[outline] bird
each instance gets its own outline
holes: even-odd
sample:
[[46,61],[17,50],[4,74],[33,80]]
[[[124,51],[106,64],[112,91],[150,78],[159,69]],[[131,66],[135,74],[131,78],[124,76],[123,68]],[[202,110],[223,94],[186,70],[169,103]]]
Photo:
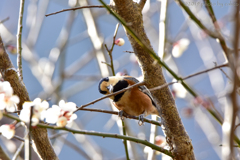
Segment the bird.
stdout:
[[[158,110],[155,103],[153,98],[150,92],[147,88],[146,86],[142,85],[143,86],[133,87],[133,88],[113,96],[109,97],[109,98],[113,100],[113,103],[115,107],[119,110],[119,115],[122,119],[123,114],[134,116],[139,116],[139,122],[141,121],[143,124],[143,117],[145,117],[151,114],[156,115],[158,115]],[[98,88],[100,93],[106,95],[113,93],[128,87],[135,84],[139,82],[136,78],[129,76],[111,76],[100,79]]]

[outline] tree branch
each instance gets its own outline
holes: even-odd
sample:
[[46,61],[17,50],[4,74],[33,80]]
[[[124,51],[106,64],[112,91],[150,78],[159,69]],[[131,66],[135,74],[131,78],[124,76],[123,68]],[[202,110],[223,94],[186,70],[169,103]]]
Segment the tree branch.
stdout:
[[140,0],[139,5],[139,7],[141,10],[142,11],[145,5],[146,1],[147,0]]
[[5,22],[9,20],[9,17],[6,18],[0,21],[0,24]]
[[[94,109],[90,108],[92,109],[87,108],[83,108],[81,109],[77,109],[80,110],[87,111],[96,112],[100,112],[109,114],[118,115],[118,112],[117,111],[113,111],[98,109]],[[161,126],[161,123],[158,121],[150,120],[152,119],[143,118],[144,123],[145,122],[159,126]],[[123,114],[123,118],[124,117],[131,119],[139,120],[139,117],[135,116],[127,115]]]
[[18,64],[18,68],[19,76],[21,79],[22,80],[23,80],[22,69],[22,26],[23,28],[22,24],[23,18],[24,8],[24,4],[25,0],[21,0],[20,3],[19,15],[18,26],[17,41],[17,47],[18,59],[17,57]]
[[[38,127],[46,129],[46,128],[51,129],[66,131],[70,132],[74,134],[83,134],[88,135],[99,136],[105,138],[107,137],[110,138],[122,139],[132,141],[138,143],[140,143],[147,146],[151,147],[153,149],[163,153],[171,157],[173,157],[172,153],[169,151],[163,148],[151,143],[146,140],[139,139],[134,137],[120,135],[116,134],[104,133],[99,132],[87,131],[77,130],[66,127],[62,127],[46,125],[47,124],[38,123],[37,126]],[[19,122],[21,122],[22,121],[18,118],[14,116],[9,114],[3,113],[4,116],[15,120]],[[33,130],[36,130],[38,128],[33,128]]]
[[78,7],[67,9],[63,9],[63,10],[52,13],[45,15],[47,17],[51,15],[53,15],[64,12],[69,11],[74,11],[79,9],[88,8],[105,8],[103,6],[95,5],[90,5],[88,6],[84,6]]

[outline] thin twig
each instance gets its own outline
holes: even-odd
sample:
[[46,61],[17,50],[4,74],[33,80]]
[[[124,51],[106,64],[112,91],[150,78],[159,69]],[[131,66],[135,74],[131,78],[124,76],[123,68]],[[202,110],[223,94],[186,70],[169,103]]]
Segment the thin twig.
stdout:
[[[183,78],[181,78],[181,80],[185,80],[201,74],[206,73],[213,70],[223,67],[228,67],[228,64],[221,64],[223,65],[216,66],[209,69],[204,70],[190,75]],[[149,89],[149,91],[152,91],[164,88],[165,87],[166,87],[175,83],[178,83],[178,81],[174,81],[176,82],[172,82],[164,84],[160,86],[159,86]]]
[[[232,80],[222,68],[219,68],[226,77],[232,82]],[[218,63],[214,62],[215,66],[217,66],[217,64]]]
[[125,52],[130,53],[134,53],[134,51],[122,51]]
[[148,90],[151,91],[158,90],[173,84],[175,83],[179,83],[177,81],[176,82],[172,82],[164,84],[160,86],[155,87]]
[[[125,136],[116,134],[105,133],[89,131],[77,130],[71,128],[65,127],[52,126],[40,123],[36,125],[38,126],[36,127],[45,128],[59,130],[66,131],[70,132],[74,134],[83,134],[88,135],[99,136],[104,138],[108,137],[109,138],[123,139],[131,141],[138,143],[140,143],[146,146],[148,146],[153,149],[163,153],[171,157],[173,157],[172,153],[170,151],[156,145],[151,143],[146,140],[144,140],[129,136]],[[21,120],[17,117],[16,116],[4,113],[3,114],[4,116],[15,120],[19,122],[21,122]]]
[[115,45],[115,41],[117,34],[119,26],[119,22],[116,26],[116,27],[113,38],[111,49],[109,50],[106,44],[105,43],[105,47],[108,52],[108,54],[110,58],[110,64],[106,63],[111,69],[112,71],[113,76],[115,76],[115,72],[113,63],[112,52]]
[[110,64],[106,62],[101,61],[101,63],[105,64],[110,67],[111,67],[111,64]]
[[[225,145],[219,144],[221,145],[218,146],[225,147],[227,146]],[[233,147],[235,147],[239,148],[239,146],[237,145],[233,145]]]
[[93,104],[104,99],[108,98],[112,96],[114,96],[118,94],[126,91],[133,88],[134,87],[135,87],[139,86],[144,85],[145,82],[143,81],[141,82],[140,82],[128,87],[121,90],[108,95],[102,97],[95,100],[84,105],[83,105],[75,111],[73,112],[76,112],[78,110]]
[[22,28],[23,28],[22,24],[23,18],[24,8],[24,4],[25,0],[21,0],[20,4],[19,15],[18,26],[17,41],[17,49],[18,57],[17,59],[18,63],[17,61],[18,66],[19,76],[21,79],[22,80],[23,80],[22,69]]
[[182,78],[182,80],[185,80],[200,74],[208,72],[212,70],[213,70],[224,67],[228,67],[228,63],[220,65],[210,68],[211,69],[208,69],[204,70],[190,75],[186,77]]
[[6,18],[0,21],[0,25],[1,24],[9,20],[9,17]]
[[[116,111],[112,111],[99,109],[95,109],[91,108],[92,109],[88,108],[83,108],[78,110],[88,111],[95,112],[100,112],[109,114],[118,115],[118,112]],[[152,119],[143,118],[143,122],[145,122],[159,126],[161,126],[161,123],[158,121],[150,120]],[[135,116],[127,115],[123,114],[123,118],[124,117],[131,119],[139,120],[139,117]]]
[[69,11],[74,11],[79,9],[88,8],[105,8],[103,6],[97,5],[90,5],[88,6],[84,6],[78,7],[67,9],[63,9],[63,10],[52,13],[45,15],[47,17],[51,15],[53,15],[64,12]]
[[226,45],[226,43],[221,33],[220,28],[219,26],[213,10],[210,0],[204,0],[205,6],[212,20],[214,26],[218,34],[218,38],[221,46],[226,55],[227,55],[227,56],[229,60],[229,58],[228,51],[229,53],[228,49]]

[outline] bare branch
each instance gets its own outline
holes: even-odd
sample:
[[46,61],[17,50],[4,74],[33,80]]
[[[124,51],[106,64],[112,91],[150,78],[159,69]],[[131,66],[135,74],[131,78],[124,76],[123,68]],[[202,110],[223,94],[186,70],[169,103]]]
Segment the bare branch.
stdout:
[[[118,115],[118,112],[117,111],[113,111],[98,109],[94,109],[90,108],[92,109],[87,108],[83,108],[81,109],[77,109],[80,110],[87,111],[96,112],[100,112],[109,114]],[[161,126],[161,123],[158,121],[150,120],[152,119],[143,118],[144,122],[145,122],[159,126]],[[135,116],[127,115],[123,114],[123,118],[124,117],[131,119],[139,120],[139,117]]]
[[198,75],[211,71],[216,69],[224,67],[228,67],[228,63],[226,64],[224,64],[213,67],[209,69],[204,70],[190,75],[186,77],[182,78],[182,80],[185,80]]
[[0,21],[0,24],[5,22],[9,20],[9,17],[6,18]]
[[64,12],[69,11],[74,11],[79,9],[88,8],[105,8],[103,6],[95,5],[90,5],[88,6],[84,6],[78,7],[67,9],[63,9],[63,10],[52,13],[45,15],[47,17],[51,15],[53,15]]
[[122,51],[125,52],[130,53],[134,53],[134,51]]
[[23,18],[24,8],[24,4],[25,0],[21,0],[20,3],[19,15],[18,26],[17,41],[17,47],[18,59],[17,57],[18,64],[19,78],[20,76],[21,80],[23,80],[22,69],[22,24]]
[[[138,143],[140,143],[144,145],[148,146],[153,149],[163,153],[171,157],[173,157],[172,153],[170,151],[151,143],[146,140],[139,139],[134,137],[121,135],[115,134],[104,133],[98,132],[89,131],[77,130],[66,127],[62,127],[46,125],[47,124],[38,123],[40,124],[37,124],[38,127],[47,129],[52,129],[66,131],[70,132],[74,134],[83,134],[88,135],[99,136],[104,138],[109,137],[107,138],[123,139],[131,141]],[[15,116],[9,114],[3,113],[3,115],[7,117],[15,120],[19,122],[21,122],[21,120]]]

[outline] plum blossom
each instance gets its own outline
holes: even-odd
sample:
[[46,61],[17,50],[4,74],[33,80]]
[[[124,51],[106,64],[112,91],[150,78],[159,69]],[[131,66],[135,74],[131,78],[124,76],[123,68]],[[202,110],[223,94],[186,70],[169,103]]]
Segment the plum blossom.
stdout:
[[11,139],[15,134],[15,125],[11,124],[10,125],[8,124],[4,125],[3,124],[0,128],[0,131],[2,135],[8,139]]
[[172,55],[177,58],[181,56],[183,52],[187,49],[190,43],[190,41],[188,39],[184,38],[181,39],[174,44],[173,47],[172,51]]
[[9,95],[12,95],[13,94],[13,90],[9,82],[7,81],[1,82],[0,80],[0,93],[5,93]]
[[19,102],[20,101],[18,96],[14,95],[12,95],[2,94],[4,93],[0,94],[0,110],[2,110],[6,108],[6,110],[10,112],[14,112],[15,110],[15,104],[18,104]]
[[15,95],[13,95],[13,90],[9,82],[5,81],[4,82],[0,82],[0,110],[6,109],[7,111],[11,112],[15,111],[15,104],[18,104],[19,102],[19,97]]
[[125,42],[123,38],[117,38],[119,39],[115,40],[115,44],[119,46],[125,45],[124,44]]
[[77,115],[72,113],[78,108],[76,108],[76,104],[72,102],[67,102],[66,104],[64,100],[62,100],[59,102],[59,106],[55,105],[52,106],[52,108],[50,108],[47,110],[46,117],[46,122],[51,123],[56,123],[58,127],[63,127],[65,126],[72,121],[77,118]]
[[21,120],[25,122],[29,122],[30,119],[31,107],[33,107],[33,112],[31,122],[32,122],[32,126],[36,126],[39,122],[39,120],[44,120],[46,112],[46,108],[47,110],[49,107],[49,103],[45,101],[41,101],[41,99],[40,98],[36,98],[34,101],[30,102],[26,102],[23,104],[23,108],[20,113],[20,116],[19,116]]

